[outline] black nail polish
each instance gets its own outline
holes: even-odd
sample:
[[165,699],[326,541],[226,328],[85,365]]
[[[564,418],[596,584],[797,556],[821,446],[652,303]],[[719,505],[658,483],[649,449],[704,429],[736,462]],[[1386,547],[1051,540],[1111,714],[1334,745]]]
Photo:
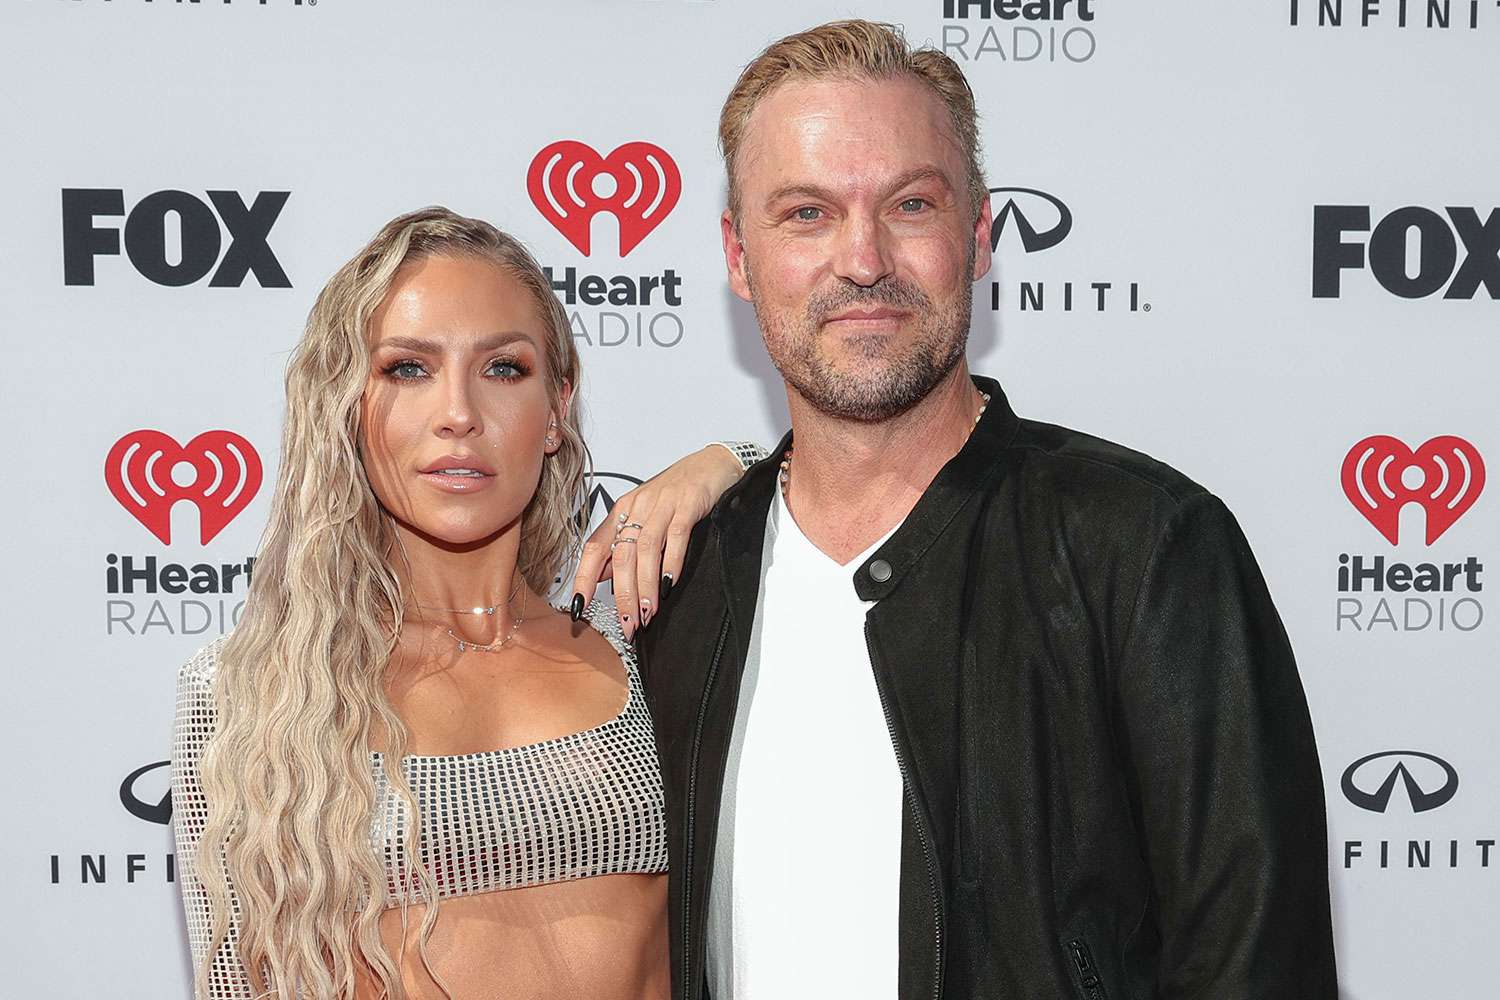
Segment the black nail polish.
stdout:
[[570,613],[572,621],[577,622],[581,620],[585,606],[585,600],[583,594],[579,593],[574,594],[570,607]]
[[668,597],[673,586],[673,578],[671,574],[664,574],[662,578],[659,590],[659,599],[663,601]]

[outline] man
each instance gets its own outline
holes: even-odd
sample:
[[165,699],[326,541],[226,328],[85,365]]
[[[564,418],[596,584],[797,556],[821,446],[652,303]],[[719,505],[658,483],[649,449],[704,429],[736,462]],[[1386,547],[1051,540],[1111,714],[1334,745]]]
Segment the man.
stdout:
[[719,129],[731,187],[721,229],[732,290],[754,304],[769,354],[786,381],[793,434],[728,492],[692,537],[685,569],[651,626],[639,634],[668,800],[673,997],[724,1000],[812,997],[1336,1000],[1321,783],[1307,707],[1286,636],[1243,535],[1222,502],[1185,477],[1143,455],[1073,431],[1018,419],[995,381],[969,375],[964,357],[972,284],[989,270],[991,214],[980,169],[973,98],[957,66],[935,50],[912,51],[891,27],[851,20],[778,40],[747,68],[725,104]]

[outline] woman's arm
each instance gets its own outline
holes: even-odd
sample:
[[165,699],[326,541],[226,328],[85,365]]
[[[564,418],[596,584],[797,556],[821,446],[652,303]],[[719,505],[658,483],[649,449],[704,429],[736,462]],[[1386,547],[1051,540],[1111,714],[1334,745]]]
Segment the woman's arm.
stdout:
[[767,452],[754,442],[717,442],[687,456],[633,490],[619,496],[605,521],[586,539],[574,583],[573,613],[576,621],[599,583],[608,576],[613,578],[615,601],[626,640],[632,639],[636,628],[648,624],[668,588],[681,572],[690,533],[699,520],[706,516],[721,495],[752,465],[766,457]]
[[205,962],[213,936],[207,894],[198,876],[198,856],[208,808],[201,786],[199,769],[204,749],[215,727],[212,683],[222,638],[201,650],[179,671],[171,769],[173,818],[176,847],[177,880],[181,889],[195,980],[195,996],[201,1000],[237,1000],[256,996],[237,954],[238,927],[232,913],[226,936],[205,976]]

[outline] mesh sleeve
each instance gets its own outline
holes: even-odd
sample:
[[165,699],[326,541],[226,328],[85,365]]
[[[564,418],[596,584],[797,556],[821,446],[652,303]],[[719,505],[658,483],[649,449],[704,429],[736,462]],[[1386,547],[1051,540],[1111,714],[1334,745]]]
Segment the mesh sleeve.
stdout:
[[[196,981],[201,981],[203,965],[211,939],[211,927],[206,893],[197,876],[198,851],[207,817],[207,805],[199,780],[199,763],[214,726],[212,680],[220,642],[216,642],[198,652],[179,672],[173,740],[171,776],[177,875],[183,899],[187,930]],[[247,974],[237,957],[238,901],[234,901],[227,935],[208,972],[205,991],[194,994],[212,1000],[237,1000],[256,997]]]
[[729,450],[741,464],[742,471],[748,470],[752,466],[767,457],[768,452],[755,442],[745,441],[718,441],[713,443]]

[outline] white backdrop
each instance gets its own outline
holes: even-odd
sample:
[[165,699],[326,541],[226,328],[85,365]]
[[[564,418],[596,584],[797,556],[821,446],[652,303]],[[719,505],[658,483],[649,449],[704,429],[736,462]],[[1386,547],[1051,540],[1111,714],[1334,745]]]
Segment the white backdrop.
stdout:
[[[171,865],[165,768],[176,666],[230,621],[245,589],[241,566],[256,547],[277,465],[282,366],[321,283],[391,215],[433,202],[487,218],[523,237],[556,274],[674,277],[678,305],[570,306],[585,367],[586,427],[600,470],[642,477],[709,438],[779,436],[786,407],[748,311],[727,293],[716,233],[724,186],[714,144],[717,109],[741,66],[775,36],[849,14],[894,21],[960,59],[980,100],[989,181],[997,210],[1014,201],[991,278],[976,288],[971,366],[1001,379],[1019,413],[1097,432],[1165,459],[1224,496],[1250,535],[1294,642],[1313,712],[1326,780],[1337,938],[1344,1000],[1440,1000],[1493,994],[1487,951],[1500,925],[1500,754],[1491,732],[1500,685],[1486,574],[1500,549],[1500,515],[1478,464],[1500,453],[1500,212],[1500,138],[1493,98],[1500,57],[1500,2],[1253,3],[724,0],[575,0],[551,3],[406,0],[4,0],[0,37],[6,233],[0,312],[8,370],[0,412],[13,444],[0,509],[10,529],[5,550],[5,853],[15,893],[0,918],[6,997],[186,997],[189,977]],[[585,256],[532,203],[525,178],[534,155],[561,139],[607,154],[626,142],[652,143],[681,174],[680,200],[625,257],[614,216],[598,214]],[[1447,589],[1340,589],[1341,555],[1352,564],[1458,564]],[[156,485],[191,496],[211,474],[245,506],[216,533],[201,531],[198,507],[142,494],[143,458],[159,452]],[[1443,475],[1431,451],[1453,475],[1430,509],[1449,527],[1428,545],[1422,503],[1407,504],[1384,534],[1376,522]],[[1370,447],[1374,479],[1345,493],[1340,471],[1351,448],[1377,434],[1402,442]],[[236,435],[181,452],[146,429],[184,445],[208,430]],[[119,442],[138,466],[106,476],[106,459]],[[1393,773],[1399,779],[1384,805],[1369,796]],[[1017,216],[1040,234],[1028,253]],[[263,463],[260,489],[242,468]]]

